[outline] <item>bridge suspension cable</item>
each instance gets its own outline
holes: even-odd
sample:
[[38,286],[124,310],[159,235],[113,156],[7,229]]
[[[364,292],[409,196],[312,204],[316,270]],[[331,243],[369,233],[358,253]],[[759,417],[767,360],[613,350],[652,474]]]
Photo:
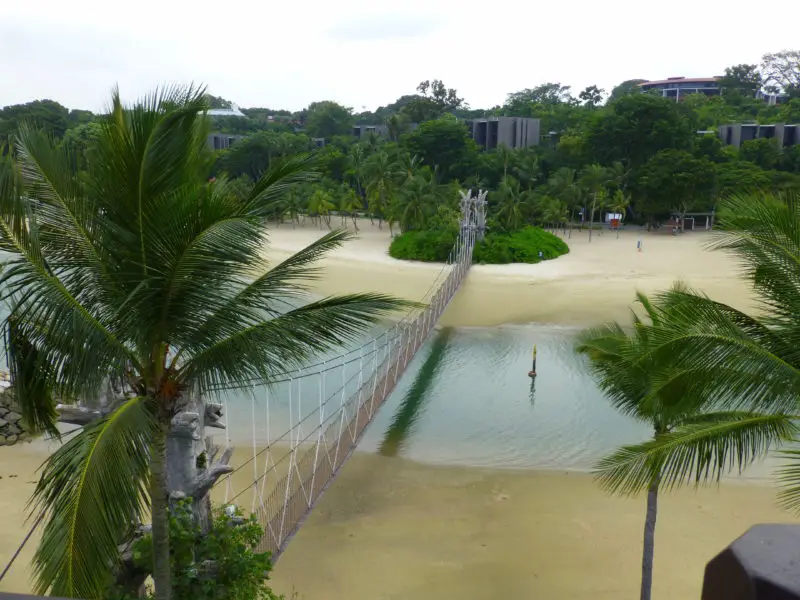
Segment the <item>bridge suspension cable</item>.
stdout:
[[[275,374],[269,382],[253,379],[254,385],[263,385],[264,429],[258,425],[256,404],[261,404],[254,392],[250,396],[250,410],[252,454],[224,479],[226,503],[239,500],[248,492],[252,493],[251,512],[257,516],[265,532],[260,545],[260,551],[270,550],[276,560],[354,450],[361,437],[454,296],[470,267],[475,243],[485,232],[485,191],[474,195],[470,192],[462,192],[461,204],[462,214],[459,233],[447,261],[422,299],[428,300],[424,308],[410,310],[404,317],[356,348],[306,367]],[[226,399],[226,438],[231,445],[232,416]],[[247,467],[252,468],[252,478],[248,476],[243,485],[238,484]]]

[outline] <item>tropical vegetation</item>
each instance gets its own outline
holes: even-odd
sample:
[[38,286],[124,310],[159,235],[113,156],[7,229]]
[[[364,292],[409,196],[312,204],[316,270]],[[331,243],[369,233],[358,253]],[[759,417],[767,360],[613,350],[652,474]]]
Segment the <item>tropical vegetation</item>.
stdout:
[[644,313],[643,318],[634,313],[632,330],[628,331],[616,323],[587,331],[580,336],[576,351],[588,356],[590,369],[599,387],[618,411],[651,426],[653,439],[621,448],[598,462],[595,471],[601,485],[610,492],[627,495],[647,491],[647,505],[643,541],[641,600],[649,600],[651,596],[656,525],[659,493],[680,485],[716,482],[733,468],[742,470],[756,460],[765,456],[770,449],[795,437],[800,430],[792,414],[760,412],[756,406],[724,407],[694,392],[694,382],[683,379],[682,383],[662,387],[661,382],[675,378],[678,374],[673,364],[651,353],[657,339],[656,330],[670,317],[671,305],[660,298],[654,302],[640,293],[637,300]]
[[[740,122],[800,123],[800,87],[792,74],[800,71],[800,52],[786,51],[765,55],[760,65],[734,65],[724,71],[721,96],[689,95],[679,102],[640,92],[637,79],[623,82],[608,93],[594,85],[575,93],[569,86],[550,82],[508,94],[504,105],[481,109],[469,107],[458,91],[437,80],[421,82],[417,90],[373,111],[357,112],[331,101],[314,102],[300,112],[266,108],[243,108],[244,117],[217,117],[212,122],[213,130],[233,137],[231,147],[215,151],[206,168],[207,177],[226,176],[231,188],[244,195],[270,166],[298,153],[314,152],[322,178],[272,205],[271,219],[294,226],[308,218],[321,228],[333,228],[335,223],[358,227],[358,217],[368,217],[375,227],[401,233],[428,229],[441,208],[458,209],[458,189],[489,189],[489,231],[507,234],[528,225],[550,228],[570,237],[577,226],[595,236],[591,221],[604,223],[607,213],[623,214],[623,224],[656,226],[671,215],[713,210],[721,197],[744,189],[776,192],[800,189],[800,143],[782,149],[769,139],[746,140],[739,149],[725,145],[716,133],[718,125]],[[0,109],[0,142],[8,140],[21,121],[33,122],[47,130],[70,153],[73,171],[84,171],[88,147],[98,134],[99,114],[67,109],[53,101],[45,100]],[[496,115],[539,118],[543,136],[538,146],[514,150],[502,146],[490,151],[481,150],[470,137],[464,120]],[[779,104],[767,103],[759,93],[783,93]],[[215,107],[231,106],[226,99],[209,95],[208,100]],[[375,127],[376,133],[353,134],[355,125]]]
[[[154,597],[169,600],[176,584],[171,567],[166,437],[172,418],[191,400],[214,395],[214,389],[251,386],[354,338],[404,303],[382,294],[353,294],[308,302],[304,292],[317,273],[313,263],[349,238],[347,232],[331,232],[280,264],[268,265],[260,252],[273,205],[297,186],[315,179],[309,158],[301,155],[277,161],[256,181],[243,190],[224,176],[208,181],[206,100],[202,89],[165,88],[127,107],[114,92],[109,115],[91,122],[97,128],[84,155],[86,169],[76,175],[73,150],[32,125],[20,125],[12,151],[0,160],[0,249],[8,253],[0,286],[11,313],[3,325],[8,342],[9,365],[18,402],[30,426],[57,435],[55,403],[95,398],[109,380],[119,382],[125,394],[105,417],[84,427],[46,460],[32,500],[32,513],[45,521],[33,564],[37,593],[98,599],[111,583],[121,544],[133,525],[151,516]],[[321,198],[316,213],[325,214]]]

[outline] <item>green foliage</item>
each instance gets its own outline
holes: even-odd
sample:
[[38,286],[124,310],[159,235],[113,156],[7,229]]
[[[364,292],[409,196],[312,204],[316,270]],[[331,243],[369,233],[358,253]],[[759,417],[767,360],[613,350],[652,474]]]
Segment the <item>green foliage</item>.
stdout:
[[725,73],[719,83],[722,89],[724,94],[737,94],[744,97],[753,97],[756,93],[762,89],[764,82],[757,65],[747,64],[740,64],[725,69]]
[[230,177],[235,178],[244,175],[255,181],[270,168],[273,160],[307,151],[309,147],[309,140],[307,136],[290,133],[281,133],[274,131],[261,131],[236,142],[228,149],[218,154],[215,170],[226,172]]
[[687,152],[682,150],[667,149],[659,152],[637,171],[637,182],[635,188],[637,195],[636,201],[639,211],[651,220],[668,215],[671,210],[685,211],[694,208],[708,209],[711,203],[712,194],[715,188],[715,171],[712,163],[704,159],[697,159]]
[[758,139],[744,141],[741,146],[739,155],[741,159],[758,165],[761,169],[768,170],[774,168],[779,159],[780,151],[775,139],[760,138]]
[[311,301],[306,292],[316,272],[313,263],[351,237],[345,232],[330,233],[281,263],[267,265],[261,253],[269,219],[290,190],[317,177],[304,154],[278,161],[251,185],[236,185],[225,177],[208,182],[206,106],[202,89],[173,87],[155,93],[130,108],[123,105],[118,94],[112,98],[111,112],[89,143],[87,172],[74,178],[69,152],[46,132],[20,127],[16,154],[0,160],[0,248],[8,253],[0,284],[11,314],[4,324],[10,348],[10,365],[15,381],[37,383],[17,386],[17,397],[26,420],[41,429],[53,429],[56,416],[52,399],[96,398],[110,376],[137,394],[105,419],[78,434],[47,458],[32,507],[46,518],[34,562],[37,589],[62,596],[97,598],[117,557],[118,545],[129,525],[150,512],[153,526],[156,592],[169,595],[169,541],[166,515],[165,432],[189,389],[198,394],[212,394],[217,387],[252,387],[254,378],[271,379],[275,372],[302,365],[319,353],[339,347],[407,303],[381,294],[356,294]]
[[[700,406],[712,410],[757,412],[767,415],[788,415],[796,419],[800,381],[800,362],[797,351],[800,335],[798,328],[800,309],[797,290],[800,286],[800,243],[800,199],[796,193],[784,194],[753,193],[724,199],[718,215],[722,233],[715,239],[714,248],[730,251],[739,259],[761,307],[758,318],[751,316],[695,291],[677,287],[658,296],[659,320],[650,330],[647,348],[637,353],[637,361],[659,363],[666,373],[652,377],[653,393],[689,397]],[[796,451],[787,455],[787,466],[782,472],[782,482],[786,487],[780,498],[795,511],[800,507],[800,482]],[[763,446],[751,436],[748,449],[739,459],[751,460],[756,446],[762,454]],[[798,435],[793,423],[791,430],[783,430],[796,440]],[[715,453],[706,451],[705,456],[711,459]]]
[[[222,507],[214,509],[210,530],[203,533],[194,521],[190,500],[183,500],[170,511],[169,528],[171,543],[171,567],[174,600],[279,600],[284,597],[275,595],[267,584],[268,575],[272,568],[269,552],[258,552],[257,547],[264,533],[254,514],[245,519],[239,511],[229,516]],[[148,574],[153,561],[152,536],[147,535],[134,543],[132,550],[135,567]],[[108,600],[123,600],[118,590],[112,589],[107,596]]]
[[609,98],[609,102],[612,102],[624,96],[632,94],[637,94],[641,93],[641,89],[638,85],[647,81],[643,79],[632,79],[624,81],[613,88]]
[[406,260],[413,260],[427,262],[447,262],[457,237],[457,229],[428,229],[419,231],[413,230],[402,233],[394,238],[389,248],[389,254],[394,258]]
[[614,161],[621,161],[634,168],[645,163],[660,151],[668,149],[685,150],[690,149],[695,135],[692,125],[675,101],[646,94],[624,96],[609,105],[609,111],[597,115],[590,124],[586,134],[588,148],[601,164],[609,164]]
[[439,175],[445,181],[470,175],[477,161],[477,148],[474,141],[470,138],[465,124],[450,116],[423,123],[414,131],[404,136],[402,142],[408,152],[419,157],[423,163],[436,170]]
[[[535,227],[527,227],[512,233],[489,233],[483,241],[477,242],[473,256],[473,262],[485,264],[529,263],[536,263],[563,255],[569,251],[567,244],[555,235]],[[457,229],[430,229],[422,231],[408,231],[394,238],[389,250],[390,255],[395,258],[428,262],[446,262],[457,236]],[[541,250],[543,258],[538,257]]]
[[[565,242],[556,236],[539,228],[529,226],[514,232],[506,234],[498,233],[488,233],[484,240],[476,243],[472,262],[483,264],[532,263],[553,259],[569,252],[569,248]],[[543,257],[539,258],[539,252],[543,253]]]
[[311,137],[322,138],[330,138],[337,135],[346,135],[351,133],[354,120],[351,109],[331,101],[323,101],[310,104],[307,109],[306,130]]

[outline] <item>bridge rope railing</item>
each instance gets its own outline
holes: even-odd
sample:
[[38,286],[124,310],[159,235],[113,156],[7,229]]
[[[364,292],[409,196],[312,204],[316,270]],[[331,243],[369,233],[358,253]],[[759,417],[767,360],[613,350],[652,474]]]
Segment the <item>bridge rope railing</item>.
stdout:
[[[244,494],[251,493],[251,513],[256,515],[265,532],[259,547],[259,551],[270,551],[276,560],[356,447],[364,432],[399,380],[454,296],[471,265],[475,241],[483,234],[484,224],[485,191],[475,196],[462,192],[462,217],[461,226],[448,260],[425,295],[427,306],[411,311],[388,328],[358,347],[304,368],[279,373],[263,388],[265,417],[263,430],[259,425],[257,406],[260,402],[255,392],[250,395],[250,410],[252,454],[224,479],[226,503],[240,502]],[[232,414],[225,400],[227,444],[232,445]],[[234,484],[244,476],[242,471],[252,468],[252,479],[235,491]],[[276,436],[271,435],[273,430],[281,432]]]

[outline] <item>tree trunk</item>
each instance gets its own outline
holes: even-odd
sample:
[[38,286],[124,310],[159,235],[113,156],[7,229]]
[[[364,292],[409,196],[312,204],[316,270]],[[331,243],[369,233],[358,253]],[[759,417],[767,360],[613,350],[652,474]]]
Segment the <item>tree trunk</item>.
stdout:
[[152,531],[153,559],[154,563],[152,572],[155,585],[155,600],[171,600],[171,581],[169,531],[168,496],[166,472],[166,434],[162,431],[153,445],[150,469],[150,484]]
[[657,507],[659,482],[655,481],[648,490],[646,515],[643,540],[642,573],[640,600],[650,600],[651,594],[653,571],[654,547],[654,539],[657,515]]
[[591,215],[590,220],[589,241],[590,242],[592,241],[593,227],[593,222],[595,210],[596,200],[596,196],[592,204]]

